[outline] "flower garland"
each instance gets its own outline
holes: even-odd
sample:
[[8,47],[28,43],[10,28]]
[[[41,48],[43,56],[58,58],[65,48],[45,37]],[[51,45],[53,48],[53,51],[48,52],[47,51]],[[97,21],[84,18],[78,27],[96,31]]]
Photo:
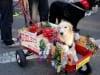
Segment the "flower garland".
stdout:
[[96,52],[98,49],[98,47],[95,42],[95,39],[90,37],[90,35],[85,36],[87,37],[87,42],[86,47],[88,50],[92,50],[94,54],[95,52],[96,54]]
[[53,66],[57,69],[57,73],[59,73],[61,70],[61,48],[62,50],[61,46],[57,46],[55,52],[52,57],[52,59],[53,63],[52,61]]
[[43,53],[46,46],[45,42],[43,41],[45,40],[40,40],[40,46],[39,44],[40,50],[39,62],[41,62],[43,59]]

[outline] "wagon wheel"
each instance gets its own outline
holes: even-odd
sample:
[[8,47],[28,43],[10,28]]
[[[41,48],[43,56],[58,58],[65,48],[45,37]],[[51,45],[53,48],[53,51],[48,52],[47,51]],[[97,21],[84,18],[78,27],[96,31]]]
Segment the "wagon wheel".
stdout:
[[65,75],[68,75],[68,71],[64,71]]
[[16,53],[16,60],[19,66],[24,67],[25,67],[27,63],[26,58],[26,57],[23,50],[19,49],[21,50],[17,50]]
[[92,70],[90,65],[91,64],[87,63],[85,65],[78,70],[78,72],[84,75],[89,75],[90,74]]

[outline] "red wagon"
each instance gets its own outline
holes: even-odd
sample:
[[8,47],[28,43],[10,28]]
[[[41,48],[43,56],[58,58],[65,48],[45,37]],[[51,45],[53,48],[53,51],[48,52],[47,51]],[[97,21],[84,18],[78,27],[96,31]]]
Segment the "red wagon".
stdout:
[[[37,37],[36,33],[33,33],[29,31],[27,31],[27,28],[23,28],[25,29],[20,29],[18,33],[21,45],[23,46],[23,49],[19,50],[16,51],[16,59],[18,64],[22,67],[26,66],[27,60],[26,62],[26,57],[32,55],[32,54],[36,54],[38,57],[39,55],[40,50],[39,45],[39,41],[38,43],[39,38]],[[91,73],[91,67],[89,63],[92,55],[93,53],[93,51],[91,50],[89,50],[77,44],[75,45],[77,54],[78,54],[82,57],[80,57],[78,62],[71,63],[73,64],[71,65],[67,65],[67,63],[64,69],[64,70],[67,75],[67,72],[78,71],[83,74],[87,74]],[[48,44],[46,47],[47,48],[49,48]]]
[[74,71],[78,71],[83,74],[87,74],[88,75],[90,72],[91,74],[91,67],[89,63],[92,55],[93,55],[93,51],[87,49],[81,46],[76,44],[76,49],[77,53],[81,55],[82,57],[78,60],[80,61],[76,62],[71,65],[66,65],[65,69],[67,73],[69,70],[70,72]]

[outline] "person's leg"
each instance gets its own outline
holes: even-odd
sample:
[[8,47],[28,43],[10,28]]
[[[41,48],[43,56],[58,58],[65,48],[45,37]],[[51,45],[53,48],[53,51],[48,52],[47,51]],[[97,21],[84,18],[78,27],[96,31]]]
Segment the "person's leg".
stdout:
[[48,0],[39,0],[39,4],[38,7],[39,11],[40,21],[48,21],[48,12],[49,8],[48,4]]
[[[36,21],[37,19],[37,12],[38,4],[38,0],[28,0],[29,2],[29,11],[31,19]],[[30,23],[31,24],[32,24],[31,20]]]
[[1,20],[2,15],[1,17],[2,5],[2,1],[0,1],[0,28],[1,30],[1,26],[2,18]]
[[[1,12],[0,12],[0,29],[1,29]],[[1,4],[1,3],[0,3]],[[1,10],[0,10],[1,11]]]
[[30,16],[32,19],[32,10],[33,0],[28,0],[29,6],[29,10]]
[[14,17],[19,16],[19,14],[15,9],[14,7],[13,10],[13,15]]
[[37,21],[38,11],[38,0],[34,0],[32,7],[32,19],[36,21]]
[[[61,10],[61,6],[60,8],[56,2],[55,2],[50,5],[49,14],[49,22],[54,23],[55,25],[56,21],[56,18],[58,21],[58,15],[61,16],[59,15],[62,11],[59,11],[60,10]],[[58,14],[58,10],[59,12]],[[55,11],[55,9],[56,9],[56,10]],[[62,14],[61,13],[61,15],[62,15]]]
[[29,8],[29,4],[28,1],[30,0],[23,0],[24,5],[25,9],[26,12],[27,10],[28,6]]
[[6,45],[10,45],[14,43],[12,39],[12,30],[13,16],[13,9],[12,0],[7,0],[9,1],[2,1],[1,5],[2,3],[1,7],[2,5],[1,19],[2,19],[1,26],[1,40],[3,40],[3,41]]

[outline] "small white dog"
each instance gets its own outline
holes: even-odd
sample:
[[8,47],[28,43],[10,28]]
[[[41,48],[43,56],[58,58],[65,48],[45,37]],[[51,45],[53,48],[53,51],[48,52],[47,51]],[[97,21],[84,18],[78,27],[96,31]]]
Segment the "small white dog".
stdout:
[[[77,62],[78,60],[78,59],[75,48],[74,37],[73,27],[72,24],[66,21],[62,20],[60,24],[58,26],[59,30],[58,28],[58,36],[60,40],[60,44],[63,49],[63,50],[64,55],[63,53],[64,56],[62,60],[61,59],[62,63],[63,66],[67,64],[72,64],[72,62]],[[67,59],[67,57],[68,57],[68,58]]]

